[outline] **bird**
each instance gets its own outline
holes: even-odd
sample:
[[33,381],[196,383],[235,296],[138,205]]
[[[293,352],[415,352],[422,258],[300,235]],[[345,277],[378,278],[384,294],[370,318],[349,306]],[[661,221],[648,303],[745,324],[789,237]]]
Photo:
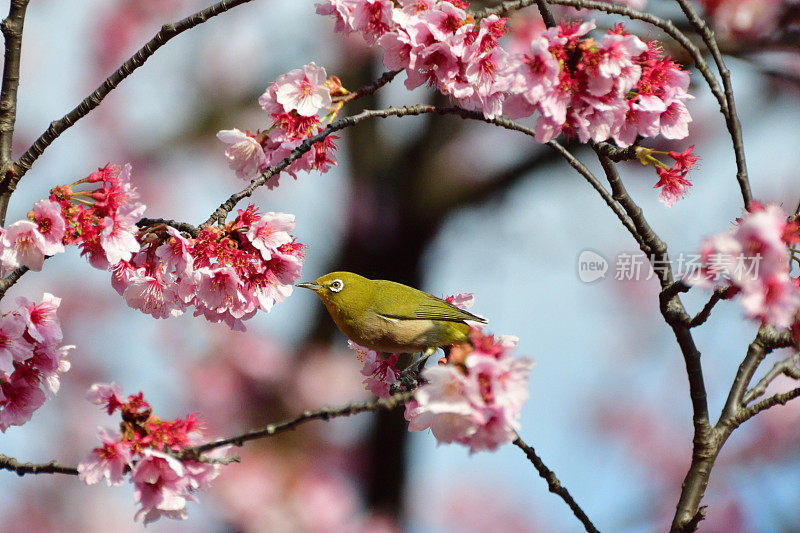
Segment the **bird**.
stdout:
[[331,317],[342,333],[358,345],[383,353],[420,353],[426,358],[435,352],[438,347],[445,347],[469,341],[470,323],[486,323],[485,319],[463,310],[444,300],[414,288],[389,280],[372,280],[351,272],[337,271],[323,275],[313,282],[303,282],[295,285],[315,292],[327,309]]

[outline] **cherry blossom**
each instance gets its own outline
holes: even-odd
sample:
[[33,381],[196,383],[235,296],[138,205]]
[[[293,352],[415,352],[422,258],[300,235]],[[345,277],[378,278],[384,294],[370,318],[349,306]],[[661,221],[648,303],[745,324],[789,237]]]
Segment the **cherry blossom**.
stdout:
[[[163,420],[154,415],[151,407],[141,392],[123,399],[119,385],[97,383],[88,390],[87,398],[94,403],[105,407],[109,415],[119,410],[121,418],[120,430],[99,428],[100,447],[94,448],[78,466],[79,478],[89,485],[105,479],[109,485],[123,484],[126,475],[134,487],[134,498],[140,507],[134,518],[147,524],[163,517],[178,519],[187,519],[186,501],[197,501],[192,493],[207,489],[212,481],[219,474],[220,464],[191,460],[181,461],[170,453],[202,442],[202,424],[195,414],[188,415],[183,419]],[[223,459],[229,448],[223,446],[206,455],[212,459]]]
[[29,421],[34,412],[45,403],[46,393],[56,394],[60,386],[60,375],[69,370],[70,364],[67,358],[69,352],[74,346],[59,345],[63,337],[56,313],[61,299],[45,292],[41,303],[36,303],[22,297],[17,299],[17,309],[0,316],[0,431],[5,432],[11,425],[21,425]]
[[780,327],[788,327],[794,322],[795,316],[800,307],[800,288],[790,276],[789,255],[788,245],[797,241],[798,233],[797,224],[788,222],[785,214],[779,206],[753,203],[750,209],[728,232],[708,238],[701,247],[701,264],[699,269],[686,278],[687,283],[709,288],[715,285],[726,285],[735,289],[748,317],[763,323],[767,323]]
[[474,329],[470,333],[471,343],[459,348],[452,348],[449,357],[443,360],[443,364],[423,370],[422,376],[427,382],[418,388],[412,401],[407,403],[405,414],[409,422],[409,431],[417,431],[430,428],[437,440],[445,443],[456,442],[469,446],[471,452],[494,449],[515,439],[521,409],[528,396],[528,376],[534,363],[528,358],[513,358],[510,353],[516,344],[516,339],[512,337],[492,337]]

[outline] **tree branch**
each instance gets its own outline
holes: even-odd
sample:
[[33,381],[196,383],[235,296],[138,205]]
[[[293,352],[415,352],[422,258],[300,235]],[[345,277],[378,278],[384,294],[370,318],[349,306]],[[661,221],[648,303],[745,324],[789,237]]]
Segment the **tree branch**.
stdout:
[[4,225],[7,208],[13,188],[8,185],[13,179],[12,143],[16,119],[17,105],[17,96],[20,78],[19,74],[21,58],[23,29],[26,10],[29,0],[11,0],[8,15],[0,24],[5,42],[4,65],[2,83],[0,90],[0,226]]
[[253,0],[224,0],[195,13],[175,23],[163,25],[160,31],[112,74],[91,94],[84,99],[80,104],[60,119],[53,121],[50,125],[17,161],[13,167],[16,174],[8,181],[13,190],[16,184],[42,154],[48,146],[66,130],[100,104],[104,98],[135,70],[140,67],[162,46],[174,37],[206,21],[235,7]]
[[711,312],[716,304],[724,298],[728,291],[728,288],[724,287],[716,287],[708,302],[704,305],[703,309],[688,322],[688,328],[694,328],[700,326],[709,318]]
[[740,123],[736,109],[731,81],[730,73],[725,64],[713,33],[704,20],[700,18],[690,3],[686,0],[676,0],[690,23],[694,26],[706,45],[716,65],[721,77],[726,105],[723,111],[727,127],[731,136],[737,165],[737,178],[745,208],[749,210],[752,198],[745,157]]
[[757,414],[776,405],[784,405],[791,400],[800,396],[800,386],[787,392],[774,395],[757,403],[751,405],[741,410],[733,417],[732,421],[736,426],[748,420]]
[[567,489],[563,486],[554,473],[547,467],[536,453],[533,447],[529,446],[519,436],[512,442],[524,452],[539,474],[547,483],[549,491],[561,497],[582,524],[587,532],[599,533],[599,531],[579,505],[575,501]]
[[767,355],[777,348],[792,346],[791,336],[778,331],[772,326],[764,325],[759,330],[754,340],[749,346],[745,357],[739,367],[721,415],[720,421],[731,419],[737,415],[743,406],[743,399],[750,382],[758,367]]
[[775,363],[770,371],[760,380],[756,386],[746,392],[742,399],[742,404],[746,405],[764,394],[769,384],[780,375],[785,375],[796,380],[800,380],[800,367],[797,366],[800,361],[800,352],[795,354],[781,361]]
[[62,465],[54,460],[47,463],[40,464],[30,463],[21,463],[15,459],[4,455],[0,455],[0,469],[7,470],[14,472],[20,476],[27,474],[52,474],[56,473],[72,475],[78,475],[78,471],[76,467]]
[[199,457],[202,453],[225,446],[231,445],[242,446],[244,442],[257,439],[270,437],[287,430],[291,430],[304,423],[314,420],[327,420],[338,417],[349,416],[364,412],[383,410],[392,410],[402,405],[413,396],[414,391],[407,391],[393,395],[388,398],[382,398],[366,402],[352,403],[339,408],[324,407],[316,411],[307,410],[295,417],[280,423],[268,425],[262,428],[231,437],[220,439],[196,446],[183,449],[175,454],[179,459],[194,459]]

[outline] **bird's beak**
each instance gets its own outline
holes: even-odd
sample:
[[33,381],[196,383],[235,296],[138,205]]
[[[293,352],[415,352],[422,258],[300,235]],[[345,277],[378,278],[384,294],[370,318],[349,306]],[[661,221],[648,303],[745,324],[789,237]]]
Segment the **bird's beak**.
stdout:
[[322,286],[316,283],[312,282],[303,282],[295,285],[297,287],[306,288],[316,292],[318,290],[322,289]]

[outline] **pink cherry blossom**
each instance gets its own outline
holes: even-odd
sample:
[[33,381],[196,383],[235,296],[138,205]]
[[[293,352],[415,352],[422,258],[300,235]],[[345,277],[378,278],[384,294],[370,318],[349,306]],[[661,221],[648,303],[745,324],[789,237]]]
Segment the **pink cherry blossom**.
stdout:
[[141,452],[141,457],[131,471],[131,480],[134,485],[134,499],[141,507],[135,516],[135,520],[142,519],[144,524],[157,520],[162,516],[175,519],[187,519],[186,501],[195,499],[188,493],[189,481],[184,466],[180,461],[170,455],[150,449],[146,449]]
[[293,215],[281,213],[268,212],[261,216],[260,220],[252,223],[246,234],[251,243],[260,251],[263,259],[268,260],[272,257],[273,250],[292,241],[292,237],[289,232],[295,229],[295,220]]
[[7,228],[5,235],[8,245],[2,252],[0,259],[3,269],[9,270],[24,266],[36,271],[41,271],[45,256],[45,250],[50,248],[45,239],[38,230],[38,224],[25,220],[13,223]]
[[422,376],[427,382],[417,389],[413,401],[406,405],[406,418],[410,421],[409,430],[414,431],[430,428],[439,442],[458,442],[469,447],[471,452],[482,450],[492,450],[515,439],[521,409],[528,396],[528,376],[533,364],[529,358],[513,358],[509,353],[516,344],[516,339],[511,337],[492,337],[473,329],[471,333],[472,352],[466,353],[463,362],[446,364],[424,370]]
[[61,327],[57,315],[57,311],[61,303],[61,299],[49,293],[44,293],[40,303],[35,303],[23,297],[17,298],[17,303],[20,307],[20,311],[27,325],[27,334],[36,341],[44,343],[59,343],[63,338]]
[[100,243],[104,251],[108,265],[113,265],[121,261],[129,261],[133,254],[139,251],[140,246],[136,238],[137,227],[136,223],[143,215],[146,207],[142,204],[127,204],[120,207],[113,217],[107,217],[103,220],[105,227],[100,234]]
[[353,12],[356,4],[356,0],[325,0],[326,3],[315,3],[316,13],[322,15],[334,15],[336,18],[336,23],[334,31],[338,33],[349,33],[355,31]]
[[192,242],[181,234],[180,231],[172,227],[167,227],[166,229],[168,236],[167,240],[160,246],[156,249],[155,254],[161,261],[165,271],[175,270],[177,274],[185,276],[193,270],[194,260],[191,254],[191,250]]
[[749,318],[780,327],[791,326],[800,307],[800,288],[790,276],[788,239],[797,228],[787,222],[787,217],[779,207],[774,205],[762,205],[754,202],[749,211],[730,229],[725,233],[708,238],[701,248],[701,264],[699,269],[686,278],[686,283],[709,288],[717,284],[727,285],[737,289],[740,300]]
[[139,310],[156,318],[167,318],[174,315],[180,315],[183,311],[183,302],[179,297],[175,285],[164,280],[163,275],[157,271],[154,276],[147,276],[135,275],[131,277],[123,294],[126,302],[131,308]]
[[61,374],[67,372],[71,367],[71,363],[67,358],[70,351],[77,347],[73,345],[35,344],[34,357],[30,360],[39,372],[39,380],[44,387],[46,391],[53,395],[57,393],[60,387]]
[[23,318],[15,314],[8,314],[0,318],[0,371],[10,374],[13,370],[13,361],[23,362],[33,356],[33,346],[23,338],[27,326]]
[[45,244],[43,251],[45,255],[49,256],[64,252],[65,248],[62,241],[65,233],[66,225],[65,221],[61,213],[61,208],[58,203],[51,200],[40,200],[34,204],[32,211],[33,217],[38,227],[38,231],[43,237]]
[[5,432],[11,425],[22,425],[29,421],[35,411],[44,404],[46,397],[37,382],[28,380],[18,372],[14,372],[8,381],[0,382],[0,388],[3,398],[0,414],[0,431]]
[[102,446],[92,450],[83,461],[78,464],[78,477],[87,484],[95,484],[105,479],[109,486],[119,485],[124,482],[123,474],[132,466],[132,455],[129,446],[121,441],[122,437],[119,431],[99,428],[99,436]]
[[228,130],[222,130],[217,133],[217,138],[228,145],[224,155],[229,159],[229,167],[236,172],[237,177],[248,180],[256,176],[266,164],[266,158],[262,146],[251,134],[242,132],[235,128]]
[[286,112],[296,111],[300,116],[314,116],[319,110],[330,106],[332,102],[329,90],[325,84],[327,77],[324,67],[317,67],[315,63],[311,62],[300,69],[296,69],[280,76],[276,81],[276,101],[282,105]]
[[388,398],[390,395],[390,387],[397,379],[399,372],[396,368],[398,358],[397,354],[390,354],[384,359],[380,353],[357,344],[349,339],[348,344],[350,349],[356,352],[358,358],[364,365],[361,370],[361,374],[366,377],[363,381],[365,388],[380,398]]
[[111,384],[95,383],[90,387],[86,394],[86,398],[91,402],[97,405],[102,405],[107,407],[108,414],[110,414],[123,405],[123,395],[121,387],[113,381]]

